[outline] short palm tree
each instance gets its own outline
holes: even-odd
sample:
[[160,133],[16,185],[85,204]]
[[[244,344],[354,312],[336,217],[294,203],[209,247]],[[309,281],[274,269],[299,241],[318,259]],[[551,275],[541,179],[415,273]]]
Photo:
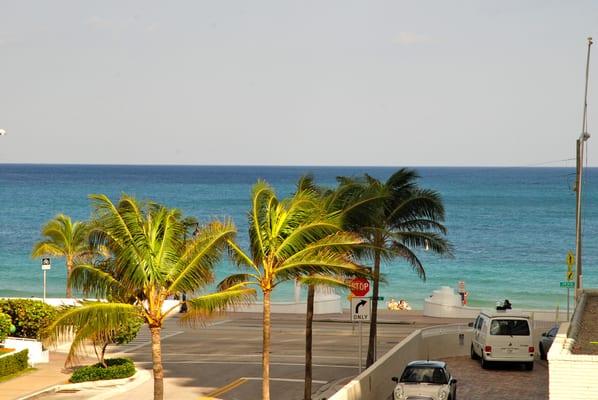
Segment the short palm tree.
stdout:
[[52,256],[65,258],[67,276],[66,283],[66,298],[72,297],[72,290],[70,284],[70,279],[72,270],[75,264],[75,259],[89,253],[89,248],[87,239],[88,227],[86,223],[78,221],[73,222],[68,215],[60,214],[48,222],[42,229],[43,240],[35,244],[32,251],[32,257]]
[[[376,360],[374,355],[377,331],[377,305],[379,293],[381,261],[398,258],[407,262],[415,271],[421,279],[425,280],[426,276],[424,266],[417,254],[415,249],[425,249],[440,255],[452,255],[452,247],[446,238],[447,229],[443,224],[445,212],[441,196],[436,191],[420,188],[417,184],[418,175],[414,170],[403,168],[394,173],[384,182],[365,174],[364,179],[346,178],[339,178],[340,188],[347,187],[346,205],[352,203],[361,205],[350,210],[346,228],[357,232],[369,246],[363,248],[363,254],[373,260],[372,278],[373,282],[372,299],[372,309],[366,367],[369,367]],[[377,197],[380,201],[363,201]]]
[[81,306],[68,309],[55,320],[47,330],[47,341],[52,342],[76,327],[75,347],[90,338],[108,337],[118,330],[121,323],[129,318],[141,318],[151,332],[154,385],[154,400],[163,399],[163,370],[161,358],[161,329],[166,317],[178,307],[165,308],[165,299],[179,293],[194,293],[187,302],[189,310],[184,319],[204,318],[216,310],[222,309],[237,302],[246,300],[256,292],[246,287],[232,286],[222,291],[197,295],[214,281],[213,270],[228,242],[234,240],[235,228],[231,223],[214,221],[200,227],[196,235],[189,239],[185,239],[186,226],[180,212],[154,203],[141,203],[125,194],[116,205],[106,195],[91,195],[94,206],[94,217],[91,223],[90,241],[102,256],[96,263],[83,263],[76,265],[72,272],[71,284],[86,293],[109,299],[109,301],[86,302]]
[[270,376],[271,298],[272,291],[282,282],[314,274],[328,275],[332,273],[342,274],[361,271],[360,267],[352,260],[351,249],[362,242],[356,235],[342,231],[339,215],[326,213],[322,208],[319,196],[311,190],[300,190],[292,196],[279,201],[273,189],[265,182],[259,181],[253,186],[249,225],[250,250],[246,254],[233,240],[229,241],[232,254],[237,263],[248,272],[234,275],[221,282],[220,288],[236,287],[254,285],[263,293],[263,316],[262,365],[263,373],[262,400],[270,400],[269,380]]

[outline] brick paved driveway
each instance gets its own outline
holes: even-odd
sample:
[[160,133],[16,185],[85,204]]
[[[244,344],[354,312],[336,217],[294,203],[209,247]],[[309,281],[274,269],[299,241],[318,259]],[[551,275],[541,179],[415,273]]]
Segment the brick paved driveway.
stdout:
[[458,400],[505,400],[509,399],[520,400],[548,400],[548,371],[546,361],[536,360],[533,371],[525,371],[517,365],[503,364],[496,365],[486,370],[482,369],[479,361],[472,360],[468,357],[453,357],[445,359],[452,374],[458,381],[458,389],[457,394]]

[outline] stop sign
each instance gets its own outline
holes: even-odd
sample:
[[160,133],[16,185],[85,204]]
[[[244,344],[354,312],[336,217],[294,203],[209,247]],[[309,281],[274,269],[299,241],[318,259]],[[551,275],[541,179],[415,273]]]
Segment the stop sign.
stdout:
[[369,281],[365,278],[361,277],[357,277],[357,278],[352,279],[350,284],[351,290],[351,291],[354,296],[361,297],[365,296],[369,291],[369,287],[370,285]]

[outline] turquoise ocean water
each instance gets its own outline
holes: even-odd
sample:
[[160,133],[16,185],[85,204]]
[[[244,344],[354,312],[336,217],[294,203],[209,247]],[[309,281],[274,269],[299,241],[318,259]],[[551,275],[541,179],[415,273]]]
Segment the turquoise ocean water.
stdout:
[[[420,185],[438,190],[444,198],[450,239],[456,248],[453,259],[440,259],[423,252],[421,256],[425,263],[428,279],[423,283],[406,264],[396,261],[382,267],[388,283],[382,288],[382,296],[407,299],[415,308],[421,308],[425,297],[442,285],[456,287],[458,280],[465,280],[472,305],[492,305],[496,300],[507,298],[517,307],[551,308],[566,305],[566,290],[559,287],[559,281],[564,280],[566,251],[574,248],[575,196],[573,190],[574,170],[565,168],[427,168],[416,168],[421,176]],[[337,175],[358,175],[365,172],[385,180],[396,168],[333,167],[151,166],[5,165],[0,166],[0,296],[42,296],[42,275],[38,260],[31,259],[30,252],[43,224],[57,213],[66,213],[77,219],[88,218],[91,210],[87,194],[104,192],[115,199],[124,192],[182,209],[184,213],[205,220],[214,217],[232,217],[239,230],[239,242],[247,246],[246,214],[249,206],[250,187],[259,178],[267,179],[281,196],[292,192],[298,177],[308,172],[314,174],[319,184],[333,186]],[[591,168],[586,171],[584,217],[584,286],[598,287],[598,220],[596,170]],[[63,297],[65,281],[64,261],[56,259],[48,276],[49,296]],[[291,300],[293,288],[285,286],[274,297],[279,300]],[[220,277],[235,268],[224,260],[217,270]]]

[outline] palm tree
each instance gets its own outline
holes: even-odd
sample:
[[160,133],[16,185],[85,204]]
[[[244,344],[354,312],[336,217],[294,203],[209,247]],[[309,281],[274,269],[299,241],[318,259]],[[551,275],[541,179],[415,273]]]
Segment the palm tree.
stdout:
[[[306,313],[305,369],[304,374],[304,400],[311,400],[313,371],[312,365],[313,345],[313,322],[315,295],[316,287],[348,288],[348,278],[356,276],[363,276],[363,273],[356,273],[352,270],[348,276],[345,271],[338,271],[346,274],[341,276],[336,272],[326,275],[317,275],[312,273],[297,279],[300,283],[307,286]],[[379,199],[363,196],[360,203],[347,201],[349,194],[354,192],[356,188],[348,185],[332,190],[316,185],[313,175],[305,175],[300,178],[297,185],[297,192],[307,190],[311,191],[319,196],[322,209],[327,213],[332,214],[338,214],[342,224],[349,212],[357,207],[363,209],[365,204]]]
[[231,253],[240,267],[248,272],[230,276],[219,284],[219,288],[235,287],[253,285],[261,290],[263,297],[263,310],[262,367],[263,371],[262,400],[270,400],[269,380],[270,376],[271,292],[282,282],[313,274],[348,273],[361,271],[360,267],[351,259],[351,249],[362,241],[356,235],[343,231],[338,214],[329,214],[322,209],[319,196],[311,190],[299,190],[294,195],[279,201],[273,189],[265,182],[259,181],[253,186],[252,197],[252,205],[249,215],[249,230],[250,248],[247,254],[235,243],[229,240]]
[[[214,279],[213,267],[218,261],[228,242],[234,240],[235,228],[230,222],[213,221],[200,227],[197,235],[185,240],[186,226],[180,212],[154,203],[141,203],[125,194],[116,205],[106,195],[92,195],[94,218],[91,223],[90,239],[95,248],[101,249],[102,257],[94,263],[78,263],[73,270],[71,284],[86,293],[109,299],[108,302],[86,302],[80,307],[73,307],[62,313],[47,329],[47,341],[53,342],[66,333],[74,326],[78,331],[72,346],[80,346],[87,339],[107,338],[117,330],[122,322],[130,318],[141,318],[151,332],[154,385],[154,399],[163,400],[163,370],[161,356],[161,329],[166,317],[176,309],[177,305],[167,308],[163,307],[167,298],[178,293],[197,293],[205,289]],[[253,296],[254,290],[234,285],[222,291],[197,295],[186,301],[189,310],[183,319],[190,321],[207,317],[213,312]]]
[[47,223],[42,229],[43,240],[35,244],[32,251],[32,257],[35,258],[43,256],[48,256],[65,257],[67,275],[66,284],[66,297],[71,299],[72,291],[70,284],[71,273],[75,263],[76,258],[89,253],[89,248],[87,238],[88,228],[85,222],[76,221],[73,223],[70,217],[63,214],[59,214]]
[[[403,168],[393,174],[384,182],[365,174],[363,179],[339,177],[340,188],[346,185],[349,201],[361,205],[348,212],[351,216],[347,219],[348,229],[358,232],[369,247],[363,247],[364,256],[369,256],[373,261],[372,281],[373,279],[372,306],[367,360],[366,366],[373,364],[377,330],[377,307],[380,279],[380,265],[383,260],[389,261],[396,258],[406,261],[424,281],[426,277],[424,266],[415,251],[422,248],[440,255],[452,255],[452,247],[446,238],[447,229],[443,224],[445,212],[441,197],[436,191],[420,188],[417,184],[418,175],[414,170]],[[374,198],[382,199],[380,201],[363,201]]]

